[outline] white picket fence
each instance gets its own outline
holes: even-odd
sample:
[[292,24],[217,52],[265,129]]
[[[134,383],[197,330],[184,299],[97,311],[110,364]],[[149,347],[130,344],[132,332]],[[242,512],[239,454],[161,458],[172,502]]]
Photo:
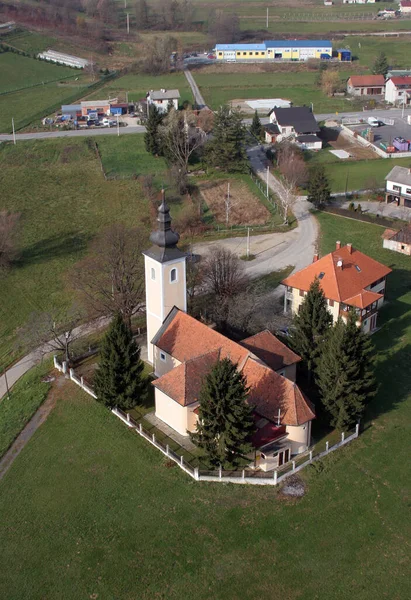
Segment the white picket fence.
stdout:
[[75,383],[81,387],[85,392],[97,400],[97,397],[93,390],[85,383],[83,377],[77,377],[73,369],[71,368],[68,369],[66,361],[59,362],[56,356],[53,357],[54,363],[54,367],[58,370],[64,374],[68,374],[69,378]]
[[[308,454],[306,460],[297,466],[295,460],[291,461],[292,469],[284,473],[274,470],[271,476],[264,472],[247,469],[235,471],[225,471],[221,469],[215,472],[202,471],[197,467],[193,467],[185,461],[183,456],[177,454],[167,445],[163,444],[152,434],[144,429],[141,423],[137,423],[129,414],[118,408],[113,408],[111,412],[142,437],[180,467],[186,473],[196,481],[205,481],[219,483],[226,483],[260,485],[277,485],[310,464],[319,460],[332,452],[356,439],[359,434],[359,424],[356,425],[355,432],[347,437],[343,431],[339,442],[330,447],[327,440],[324,451],[320,452],[314,456],[312,449]],[[70,380],[77,384],[87,393],[97,400],[97,397],[93,390],[85,383],[83,377],[78,377],[72,368],[68,368],[66,361],[59,362],[56,356],[54,356],[54,367],[61,372],[69,376]]]

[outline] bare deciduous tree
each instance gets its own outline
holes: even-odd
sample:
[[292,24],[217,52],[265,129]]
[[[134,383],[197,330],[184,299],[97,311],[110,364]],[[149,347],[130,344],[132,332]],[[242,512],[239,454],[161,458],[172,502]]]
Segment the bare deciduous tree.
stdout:
[[18,231],[18,226],[20,218],[20,213],[15,213],[13,214],[6,211],[0,211],[0,270],[8,268],[17,256],[17,252],[16,239]]
[[189,160],[193,153],[201,147],[205,141],[205,135],[203,131],[196,127],[196,115],[191,111],[177,111],[173,108],[164,119],[158,129],[159,134],[164,150],[164,154],[170,161],[179,168],[184,175],[187,173]]
[[244,271],[244,266],[240,259],[229,250],[220,246],[212,247],[210,252],[204,261],[204,279],[207,289],[216,296],[222,298],[230,298],[244,290],[247,284],[247,277]]
[[214,112],[207,108],[203,108],[205,109],[200,110],[197,119],[197,123],[200,128],[206,133],[208,133],[212,131],[214,123]]
[[170,69],[170,56],[177,47],[177,42],[175,38],[168,36],[163,37],[156,37],[146,46],[144,54],[145,55],[144,68],[144,72],[156,75],[168,72]]
[[195,298],[201,291],[204,285],[204,267],[201,262],[197,261],[194,256],[192,256],[187,258],[186,271],[186,284],[188,303],[188,310],[190,314],[192,311]]
[[80,325],[82,315],[78,305],[73,305],[67,309],[53,309],[49,312],[35,312],[31,313],[25,326],[18,331],[18,338],[25,348],[35,348],[40,346],[43,354],[54,351],[63,353],[66,361],[70,364],[71,356],[71,345],[79,336],[81,332]]
[[323,92],[329,96],[332,96],[339,88],[341,84],[340,76],[338,72],[330,69],[326,69],[328,70],[323,71],[321,75],[321,88]]
[[113,315],[117,313],[121,314],[125,322],[130,326],[132,316],[142,309],[144,301],[144,273],[143,262],[141,253],[146,241],[144,232],[137,228],[131,229],[127,228],[122,224],[115,224],[103,232],[92,245],[90,254],[74,267],[70,275],[70,281],[91,316]]
[[281,180],[278,180],[278,196],[283,210],[284,218],[284,224],[288,224],[288,214],[296,200],[297,194],[297,187],[307,181],[308,177],[308,171],[305,163],[299,151],[289,143],[285,143],[278,149],[277,160],[277,164],[283,176]]

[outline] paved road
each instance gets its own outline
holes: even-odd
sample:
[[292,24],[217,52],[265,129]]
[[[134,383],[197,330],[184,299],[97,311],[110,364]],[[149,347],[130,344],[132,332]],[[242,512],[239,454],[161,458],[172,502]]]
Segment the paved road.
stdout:
[[200,109],[207,107],[206,103],[194,78],[191,72],[187,69],[185,69],[184,72],[186,78],[191,88],[194,97],[195,103]]
[[[41,139],[48,139],[70,137],[86,137],[102,135],[118,135],[117,128],[98,128],[94,129],[86,129],[63,131],[44,132],[32,133],[26,133],[16,134],[16,141],[22,140]],[[120,135],[128,134],[145,133],[145,126],[135,125],[137,126],[120,127]],[[13,135],[4,134],[0,134],[0,141],[13,141]]]
[[[32,351],[12,366],[6,371],[6,375],[3,374],[0,378],[0,400],[7,393],[6,378],[9,389],[15,384],[20,377],[21,377],[33,367],[41,362],[42,359],[55,353],[50,347],[50,343],[45,343],[45,344]],[[77,327],[74,331],[75,337],[83,337],[106,326],[109,322],[109,318],[102,318],[87,324]]]
[[[255,259],[245,264],[245,270],[252,278],[282,269],[290,265],[294,266],[294,271],[300,270],[312,262],[318,234],[318,225],[316,220],[309,211],[310,205],[303,197],[299,197],[293,208],[294,213],[298,221],[297,229],[284,233],[275,233],[252,236],[250,240],[250,253],[256,255]],[[255,171],[265,182],[266,178],[266,166],[265,157],[258,146],[248,149],[249,160]],[[219,245],[230,249],[239,256],[246,254],[246,237],[236,237],[219,241]],[[193,252],[203,255],[207,253],[212,246],[216,244],[215,242],[206,242],[193,246]],[[278,181],[270,172],[269,177],[269,185],[274,193],[278,193]]]

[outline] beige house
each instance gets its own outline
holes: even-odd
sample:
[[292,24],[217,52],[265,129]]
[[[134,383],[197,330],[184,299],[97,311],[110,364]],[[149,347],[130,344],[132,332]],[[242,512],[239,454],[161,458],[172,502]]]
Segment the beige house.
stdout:
[[378,310],[383,305],[386,285],[386,278],[391,269],[353,248],[350,243],[343,247],[337,242],[335,251],[320,259],[315,255],[313,263],[307,267],[287,277],[282,283],[285,287],[284,304],[284,312],[297,313],[302,302],[315,278],[319,279],[321,288],[327,300],[328,309],[332,316],[335,323],[339,317],[345,318],[350,308],[354,308],[358,317],[357,325],[362,327],[365,332],[371,332],[376,329]]
[[249,400],[253,407],[256,431],[252,440],[255,450],[252,460],[255,467],[268,470],[288,462],[292,455],[305,451],[311,443],[311,422],[315,415],[312,405],[295,383],[296,375],[296,365],[301,359],[269,331],[263,331],[238,343],[231,340],[186,313],[186,268],[185,255],[176,247],[180,236],[171,229],[171,221],[168,208],[163,195],[163,200],[159,209],[158,230],[151,234],[152,247],[144,253],[145,261],[148,358],[154,367],[155,415],[181,435],[186,436],[195,431],[198,418],[199,396],[204,378],[218,360],[229,357],[243,374],[250,389]]

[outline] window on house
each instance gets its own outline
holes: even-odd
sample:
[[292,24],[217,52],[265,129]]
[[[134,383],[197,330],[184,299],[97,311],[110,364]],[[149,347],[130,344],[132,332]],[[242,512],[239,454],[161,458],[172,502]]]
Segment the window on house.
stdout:
[[405,245],[401,245],[401,250],[404,250],[405,249]]
[[221,52],[219,52],[218,55],[221,56],[224,54]]
[[153,268],[151,268],[151,279],[154,280],[156,279],[155,269]]
[[302,297],[304,296],[304,291],[300,289],[299,292],[299,296]]
[[243,52],[243,56],[246,56],[248,54],[245,52]]
[[406,188],[406,192],[407,194],[411,194],[411,188]]
[[401,188],[402,190],[401,186],[393,185],[393,190],[401,193]]
[[255,53],[256,56],[260,54],[259,53],[257,50]]
[[173,268],[170,273],[170,282],[176,282],[177,280],[177,269]]
[[166,354],[164,352],[160,352],[160,358],[162,361],[166,361]]

